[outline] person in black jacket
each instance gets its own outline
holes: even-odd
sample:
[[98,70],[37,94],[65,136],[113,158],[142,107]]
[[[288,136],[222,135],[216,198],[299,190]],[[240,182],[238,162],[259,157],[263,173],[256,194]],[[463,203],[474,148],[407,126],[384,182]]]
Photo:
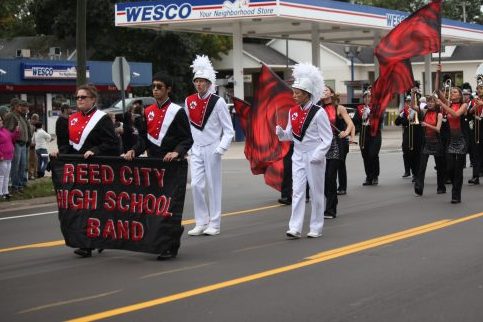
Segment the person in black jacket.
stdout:
[[[78,111],[70,115],[67,122],[62,121],[56,129],[58,139],[61,138],[60,143],[58,140],[58,152],[51,153],[51,157],[55,157],[59,154],[79,154],[86,158],[93,156],[119,156],[119,142],[114,130],[114,125],[109,115],[97,109],[96,105],[97,97],[97,91],[95,87],[91,85],[82,85],[77,88],[77,93],[75,98]],[[91,257],[93,248],[79,248],[73,252],[82,257]],[[68,138],[68,140],[63,140],[63,138]],[[103,251],[100,248],[99,252]]]
[[55,132],[57,140],[57,146],[60,151],[60,146],[65,146],[69,144],[69,139],[68,134],[66,131],[68,128],[68,121],[69,117],[72,112],[72,109],[70,105],[66,104],[62,104],[60,109],[61,113],[58,117],[55,127]]
[[[146,151],[149,157],[161,158],[165,162],[169,162],[185,158],[187,153],[193,144],[193,140],[187,115],[184,109],[180,106],[171,102],[169,95],[172,89],[172,81],[168,76],[158,73],[153,76],[152,86],[153,97],[156,99],[156,103],[147,107],[144,111],[144,120],[139,130],[139,134],[136,144],[129,150],[125,153],[124,158],[130,160]],[[172,244],[167,246],[165,250],[158,256],[158,260],[164,260],[176,257],[180,246],[180,239],[184,229],[180,222],[176,222],[177,228],[173,231]]]

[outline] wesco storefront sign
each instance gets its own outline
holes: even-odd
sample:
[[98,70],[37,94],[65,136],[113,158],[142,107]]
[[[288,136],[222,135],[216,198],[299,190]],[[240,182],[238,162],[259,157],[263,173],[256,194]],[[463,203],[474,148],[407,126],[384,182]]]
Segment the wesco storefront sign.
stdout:
[[[22,75],[23,79],[76,79],[77,75],[76,67],[73,65],[64,64],[64,65],[35,64],[30,63],[22,63]],[[89,68],[87,67],[86,75],[89,79]]]

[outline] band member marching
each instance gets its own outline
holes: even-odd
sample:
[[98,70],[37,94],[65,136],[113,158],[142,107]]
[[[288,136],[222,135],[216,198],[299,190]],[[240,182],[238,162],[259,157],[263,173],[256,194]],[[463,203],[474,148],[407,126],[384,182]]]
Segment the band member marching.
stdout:
[[371,135],[371,129],[374,125],[370,122],[372,107],[370,103],[371,99],[371,92],[369,88],[363,94],[363,100],[364,104],[357,106],[357,112],[354,120],[360,125],[359,144],[361,150],[361,154],[363,159],[366,176],[366,180],[362,183],[365,186],[378,184],[378,177],[380,172],[379,153],[381,146],[381,129],[379,124],[375,137]]
[[473,172],[472,178],[467,183],[478,185],[479,183],[479,179],[480,173],[483,169],[483,137],[481,134],[483,124],[482,120],[483,116],[483,64],[481,64],[478,69],[476,74],[477,78],[477,85],[476,92],[477,96],[471,101],[471,106],[469,109],[469,114],[473,119],[471,132],[472,132],[469,138],[473,148],[474,157]]
[[[97,97],[97,91],[95,87],[91,85],[83,85],[78,87],[76,97],[75,96],[78,111],[70,115],[68,119],[68,123],[64,123],[59,127],[57,135],[68,137],[68,140],[59,145],[59,151],[51,153],[51,157],[55,157],[59,154],[81,154],[84,158],[88,158],[92,156],[119,156],[119,142],[114,129],[114,125],[110,117],[105,113],[97,109],[96,103]],[[93,248],[79,248],[73,252],[82,257],[91,257]],[[103,251],[100,248],[99,252]]]
[[294,150],[292,158],[293,189],[292,204],[292,212],[289,224],[289,229],[286,233],[287,237],[295,239],[301,237],[305,210],[306,183],[309,183],[312,207],[311,211],[310,230],[306,237],[312,238],[321,237],[324,221],[324,182],[326,163],[326,155],[331,145],[332,139],[332,132],[327,114],[321,107],[315,104],[320,100],[324,86],[324,81],[318,68],[310,64],[296,64],[293,70],[294,82],[292,86],[293,90],[293,97],[297,105],[291,108],[289,112],[289,119],[285,131],[281,126],[276,125],[276,133],[281,141],[294,141]]
[[[186,154],[193,144],[188,118],[184,109],[179,105],[172,103],[169,96],[173,87],[173,82],[169,76],[158,73],[153,76],[152,83],[152,93],[157,102],[145,108],[142,125],[137,136],[137,141],[132,148],[125,153],[124,158],[130,160],[146,151],[148,156],[163,159],[164,162],[171,162],[185,158]],[[158,260],[164,260],[176,257],[180,246],[180,239],[185,227],[181,225],[181,217],[174,219],[170,217],[163,219],[170,222],[170,230],[165,232],[170,236],[171,242],[163,245],[165,248],[158,257]]]
[[[216,74],[207,56],[198,55],[191,66],[194,73],[193,82],[197,93],[187,97],[185,103],[190,123],[194,143],[191,150],[191,184],[194,203],[194,210],[196,226],[187,233],[192,236],[201,235],[216,235],[220,234],[221,216],[221,195],[222,191],[221,174],[221,157],[228,149],[234,136],[234,130],[228,108],[224,99],[215,94]],[[204,197],[206,191],[208,198]]]
[[[401,125],[403,129],[402,147],[405,170],[403,177],[406,177],[411,171],[413,175],[413,183],[417,175],[420,158],[421,141],[422,137],[421,131],[421,127],[419,123],[419,105],[416,99],[416,90],[414,87],[411,91],[411,95],[406,97],[404,107],[399,116],[395,120],[395,125],[397,126]],[[410,170],[406,169],[406,164]]]
[[449,126],[449,135],[446,160],[447,164],[447,174],[452,183],[452,196],[451,203],[461,203],[461,193],[463,178],[463,169],[466,157],[467,146],[463,131],[464,125],[464,115],[467,109],[466,104],[462,102],[463,97],[461,89],[453,86],[450,90],[450,99],[448,100],[440,93],[439,97],[436,102],[440,105],[447,114],[447,122]]
[[427,99],[427,108],[421,125],[424,129],[424,140],[423,147],[421,152],[419,166],[414,187],[415,194],[419,196],[423,195],[425,175],[428,160],[430,155],[433,155],[436,163],[437,179],[437,193],[441,194],[446,192],[445,181],[445,164],[444,159],[445,157],[443,145],[440,136],[440,131],[443,117],[439,107],[436,104],[436,98],[430,95]]
[[[345,149],[344,142],[351,134],[353,132],[354,126],[344,106],[337,104],[338,100],[333,89],[327,86],[324,88],[324,96],[321,101],[324,109],[328,116],[333,134],[333,137],[330,148],[327,153],[326,157],[325,186],[324,190],[326,199],[326,205],[324,214],[325,218],[336,218],[337,214],[337,206],[338,202],[337,191],[337,171],[341,163],[345,163]],[[346,130],[340,130],[344,128]]]

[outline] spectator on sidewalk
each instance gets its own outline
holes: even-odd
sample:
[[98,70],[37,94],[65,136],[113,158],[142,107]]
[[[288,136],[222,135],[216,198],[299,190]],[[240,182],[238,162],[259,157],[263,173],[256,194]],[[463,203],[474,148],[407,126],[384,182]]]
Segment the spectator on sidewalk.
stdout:
[[35,113],[31,116],[29,124],[30,128],[30,133],[32,133],[31,141],[30,141],[28,153],[28,176],[29,180],[33,180],[37,177],[36,176],[38,170],[37,167],[38,161],[37,159],[35,141],[33,135],[36,129],[36,124],[40,122],[40,118],[38,114]]
[[4,117],[4,127],[12,132],[18,127],[20,132],[20,134],[15,141],[14,154],[11,165],[10,173],[12,184],[12,193],[22,192],[27,183],[26,169],[27,167],[27,147],[31,139],[30,127],[25,117],[28,110],[28,102],[20,100],[14,107],[15,108]]
[[10,195],[8,190],[10,170],[11,166],[11,162],[14,154],[14,142],[20,134],[19,132],[19,128],[17,127],[14,132],[12,132],[5,128],[3,124],[3,117],[0,117],[0,196],[1,200],[6,200],[10,199]]
[[48,163],[48,152],[47,145],[52,139],[51,135],[45,131],[42,127],[42,123],[38,121],[35,125],[34,139],[35,145],[35,150],[37,158],[38,163],[37,168],[37,178],[41,178],[44,177],[46,168]]

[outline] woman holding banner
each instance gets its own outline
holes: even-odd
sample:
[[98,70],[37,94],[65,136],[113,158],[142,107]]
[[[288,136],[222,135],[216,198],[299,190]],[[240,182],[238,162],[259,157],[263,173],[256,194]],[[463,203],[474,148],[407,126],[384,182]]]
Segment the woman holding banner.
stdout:
[[[92,156],[119,156],[119,145],[117,136],[114,130],[114,125],[109,116],[105,113],[97,109],[96,102],[98,97],[96,88],[91,85],[82,85],[78,87],[75,98],[78,111],[69,116],[68,123],[62,126],[57,134],[70,138],[65,143],[59,146],[59,151],[51,154],[52,158],[60,154],[80,154],[86,159]],[[82,257],[91,257],[93,248],[79,248],[73,252]],[[99,253],[103,250],[99,248]]]

